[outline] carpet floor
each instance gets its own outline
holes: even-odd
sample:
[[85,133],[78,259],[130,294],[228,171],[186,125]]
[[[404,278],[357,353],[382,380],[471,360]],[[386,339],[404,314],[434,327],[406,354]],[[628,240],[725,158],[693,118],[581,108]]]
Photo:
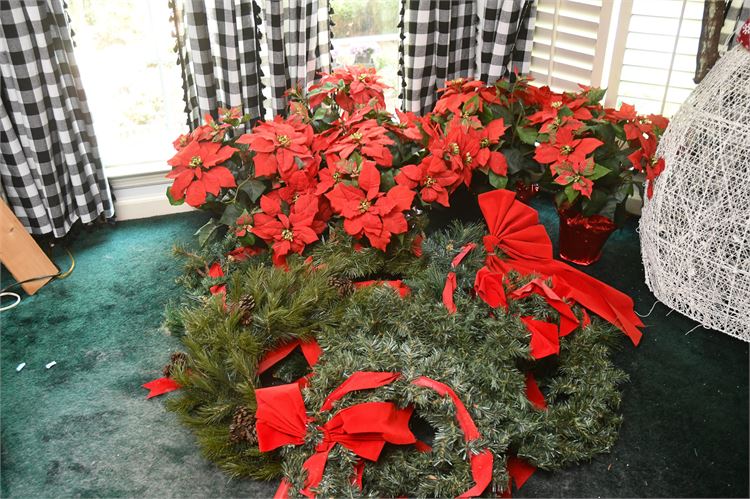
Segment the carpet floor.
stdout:
[[[207,219],[202,213],[191,213],[130,222],[82,233],[71,245],[77,267],[68,279],[53,282],[0,316],[0,397],[1,439],[0,496],[5,497],[271,497],[277,484],[231,480],[201,456],[192,434],[179,424],[175,415],[164,410],[164,397],[146,400],[141,384],[157,377],[170,352],[179,348],[179,342],[161,328],[165,303],[178,297],[181,291],[175,280],[182,267],[170,251],[175,242],[191,242],[193,232]],[[623,422],[619,440],[611,452],[579,466],[554,473],[537,472],[516,496],[525,497],[748,497],[748,344],[700,327],[686,335],[697,323],[658,303],[645,321],[648,326],[638,349],[624,341],[615,362],[630,375],[630,382],[623,387]],[[655,300],[644,284],[635,224],[630,224],[610,238],[601,261],[585,270],[632,296],[640,313],[648,312]],[[539,204],[541,216],[554,241],[558,237],[555,211]],[[57,263],[67,269],[64,252]],[[18,373],[15,367],[23,361],[27,366]],[[44,369],[53,360],[58,365]]]

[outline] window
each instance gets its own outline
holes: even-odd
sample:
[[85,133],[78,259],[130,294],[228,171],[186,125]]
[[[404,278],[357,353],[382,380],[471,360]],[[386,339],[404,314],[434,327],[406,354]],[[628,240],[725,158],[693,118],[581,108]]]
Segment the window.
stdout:
[[335,65],[362,64],[376,68],[383,82],[391,87],[385,94],[387,110],[392,110],[398,107],[398,96],[401,84],[398,74],[398,51],[400,39],[398,27],[401,6],[399,0],[379,0],[375,1],[357,0],[330,0],[333,11],[333,60]]
[[134,0],[68,0],[68,7],[76,45],[75,53],[94,122],[102,160],[110,176],[128,175],[167,169],[166,160],[174,153],[170,145],[173,139],[186,129],[181,77],[173,50],[174,42],[171,36],[170,10],[166,1]]
[[673,115],[695,86],[693,82],[703,9],[703,0],[539,0],[531,64],[531,74],[540,85],[548,85],[555,91],[576,90],[578,83],[608,88],[605,105],[617,106],[624,101],[636,106],[639,112]]
[[639,112],[673,115],[695,86],[693,79],[696,67],[696,58],[701,30],[704,0],[633,0],[627,4],[633,5],[631,11],[623,13],[622,28],[618,30],[618,38],[626,43],[620,48],[621,64],[618,78],[614,78],[610,89],[618,104],[623,101],[635,105]]

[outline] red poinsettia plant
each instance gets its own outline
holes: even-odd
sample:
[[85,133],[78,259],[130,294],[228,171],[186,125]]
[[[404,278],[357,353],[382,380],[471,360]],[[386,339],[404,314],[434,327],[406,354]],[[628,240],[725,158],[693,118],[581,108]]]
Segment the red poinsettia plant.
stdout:
[[[431,122],[443,124],[444,136],[452,135],[447,144],[466,158],[475,160],[474,168],[487,173],[490,185],[500,188],[506,185],[519,191],[535,182],[555,193],[558,208],[590,216],[598,214],[618,222],[622,221],[626,198],[643,185],[635,174],[643,172],[647,181],[647,195],[651,196],[654,180],[664,168],[664,161],[656,156],[656,146],[669,121],[657,115],[638,115],[632,105],[624,104],[618,109],[605,109],[600,103],[604,90],[582,86],[578,92],[556,93],[546,86],[538,87],[531,85],[529,79],[517,76],[512,81],[504,79],[488,86],[476,81],[456,80],[448,83],[429,118]],[[452,156],[450,150],[428,147],[433,156]],[[479,143],[481,158],[473,157]]]
[[236,241],[238,255],[269,248],[277,265],[284,265],[289,254],[301,254],[336,225],[351,236],[357,246],[389,251],[394,243],[412,245],[419,236],[415,221],[424,208],[451,205],[452,195],[460,189],[478,193],[497,188],[517,188],[536,181],[557,192],[558,205],[587,214],[601,213],[612,218],[634,186],[633,173],[644,171],[650,184],[663,168],[663,161],[655,157],[656,144],[668,121],[660,116],[639,116],[631,106],[623,104],[619,110],[605,109],[599,104],[603,91],[584,87],[577,93],[554,93],[547,87],[536,88],[523,78],[487,85],[478,81],[454,80],[443,89],[433,111],[424,117],[398,111],[392,115],[385,110],[384,85],[373,69],[355,66],[326,73],[306,93],[301,89],[289,90],[289,115],[253,124],[236,109],[220,109],[217,120],[207,115],[205,124],[173,142],[177,152],[171,160],[173,184],[168,190],[169,199],[176,204],[184,202],[220,214],[199,232],[201,243],[223,231]]

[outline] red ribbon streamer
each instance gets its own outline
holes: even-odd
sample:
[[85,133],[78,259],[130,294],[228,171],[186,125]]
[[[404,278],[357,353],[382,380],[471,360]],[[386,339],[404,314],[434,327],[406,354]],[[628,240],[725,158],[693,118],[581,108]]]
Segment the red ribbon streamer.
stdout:
[[544,396],[539,387],[533,374],[530,371],[526,376],[526,394],[527,398],[535,407],[539,409],[546,410],[547,406]]
[[298,339],[281,345],[266,353],[258,365],[258,375],[263,373],[288,356],[295,349],[299,346],[309,366],[312,367],[316,365],[321,353],[321,349],[318,343],[314,340],[303,341]]
[[477,271],[474,287],[476,294],[492,308],[497,308],[502,305],[507,310],[508,306],[503,283],[504,274],[490,271],[486,266]]
[[478,198],[480,207],[487,223],[490,234],[484,237],[484,244],[489,253],[499,247],[509,259],[503,260],[491,255],[488,258],[488,267],[492,270],[504,273],[512,269],[524,274],[536,273],[546,278],[555,276],[556,280],[555,288],[558,295],[570,298],[608,321],[620,329],[637,345],[642,335],[638,328],[644,326],[633,310],[633,302],[631,298],[596,279],[563,263],[553,259],[552,245],[544,227],[539,224],[537,212],[532,208],[515,200],[515,193],[500,189],[481,194]]
[[512,483],[515,483],[517,489],[520,489],[538,468],[515,456],[510,456],[507,461],[507,469],[509,476],[508,488],[501,493],[501,497],[508,498],[512,497],[511,492]]
[[[480,438],[480,434],[475,424],[468,411],[462,402],[451,388],[445,384],[424,376],[421,376],[412,382],[413,384],[431,389],[435,391],[441,396],[449,396],[453,402],[456,409],[456,419],[464,435],[465,442],[469,442]],[[487,448],[478,454],[472,454],[470,458],[470,464],[475,485],[458,497],[465,498],[480,496],[487,487],[492,479],[493,455]]]
[[329,394],[322,405],[319,411],[328,411],[332,409],[334,403],[350,392],[359,390],[376,388],[390,384],[401,377],[401,373],[383,372],[372,372],[360,371],[354,373]]
[[163,377],[151,381],[142,385],[142,387],[149,390],[149,394],[147,395],[147,399],[177,390],[182,387],[178,383],[171,378]]
[[476,248],[476,243],[470,242],[463,246],[460,251],[453,259],[451,263],[451,268],[456,268],[461,262],[468,254],[470,252]]
[[541,295],[547,302],[551,306],[560,314],[559,336],[565,336],[575,330],[579,325],[579,321],[568,304],[563,301],[541,278],[535,278],[524,286],[514,291],[511,296],[515,298],[523,298],[534,293]]
[[537,320],[529,316],[521,317],[521,320],[531,333],[531,339],[530,346],[531,354],[534,358],[539,359],[546,357],[550,355],[555,355],[559,353],[559,339],[558,326],[544,321]]
[[456,313],[457,309],[454,300],[454,293],[457,287],[456,275],[455,272],[449,272],[447,276],[442,294],[442,300],[444,305],[448,311],[452,314]]

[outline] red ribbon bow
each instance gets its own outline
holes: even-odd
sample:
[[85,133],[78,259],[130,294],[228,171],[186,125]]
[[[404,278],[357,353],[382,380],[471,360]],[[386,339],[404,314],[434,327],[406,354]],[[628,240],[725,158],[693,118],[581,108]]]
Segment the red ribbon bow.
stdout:
[[489,253],[499,247],[508,258],[503,260],[492,255],[488,257],[487,266],[494,271],[505,273],[511,269],[523,274],[538,274],[545,278],[555,276],[555,293],[560,296],[569,298],[602,317],[620,329],[637,345],[642,335],[639,329],[643,324],[633,310],[633,302],[630,297],[586,274],[554,259],[552,245],[544,227],[539,224],[537,212],[532,208],[515,200],[515,194],[506,190],[496,190],[478,195],[479,204],[488,226],[490,234],[484,237],[484,244]]
[[[317,487],[322,479],[329,452],[338,442],[362,458],[373,461],[378,459],[385,443],[404,444],[415,444],[416,439],[409,429],[408,424],[413,408],[400,409],[392,402],[369,402],[351,406],[338,412],[326,423],[318,428],[323,434],[323,440],[316,448],[316,453],[306,460],[303,466],[308,473],[304,489],[300,492],[309,497],[314,497],[313,488]],[[297,382],[273,387],[256,389],[256,428],[260,452],[266,452],[284,445],[303,445],[308,425],[312,420],[307,415],[300,387]],[[329,410],[334,402],[352,391],[375,388],[395,381],[400,375],[396,373],[366,372],[357,372],[331,393],[320,410]],[[275,496],[285,498],[289,488],[289,483],[283,480]]]

